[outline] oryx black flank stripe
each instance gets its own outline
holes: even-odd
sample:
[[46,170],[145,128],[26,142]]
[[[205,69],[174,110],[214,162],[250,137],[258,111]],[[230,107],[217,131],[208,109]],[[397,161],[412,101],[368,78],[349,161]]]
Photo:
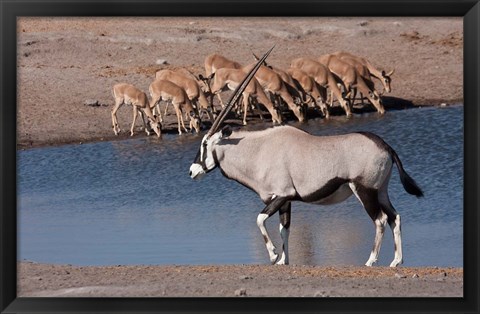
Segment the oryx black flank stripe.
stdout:
[[313,202],[321,200],[333,194],[343,185],[349,182],[349,181],[350,180],[342,178],[336,177],[330,180],[318,190],[308,195],[301,197],[298,194],[295,200],[298,200],[306,202]]

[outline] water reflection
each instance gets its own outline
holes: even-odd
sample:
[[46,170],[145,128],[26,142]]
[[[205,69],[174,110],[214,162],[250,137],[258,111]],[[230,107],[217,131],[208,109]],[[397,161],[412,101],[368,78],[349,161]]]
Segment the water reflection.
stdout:
[[[165,135],[163,140],[148,138],[34,149],[18,152],[18,178],[19,258],[36,261],[85,265],[120,264],[181,264],[268,263],[268,257],[262,237],[255,223],[257,214],[265,207],[256,194],[237,183],[224,178],[216,169],[199,182],[189,179],[188,170],[197,150],[202,135]],[[392,202],[402,216],[405,266],[437,265],[442,266],[463,266],[463,106],[443,109],[429,108],[389,112],[384,118],[372,113],[350,119],[335,117],[329,121],[317,120],[295,125],[315,134],[336,134],[354,131],[372,131],[383,137],[398,153],[406,169],[423,188],[426,198],[418,199],[404,192],[395,169],[390,182],[390,194]],[[300,203],[292,204],[292,223],[290,239],[290,261],[294,264],[339,265],[363,265],[368,258],[374,239],[374,226],[358,201],[352,196],[345,203],[329,206],[317,206]],[[379,260],[380,265],[388,265],[393,257],[392,233],[387,229]],[[278,216],[267,220],[267,226],[277,247],[281,247],[278,232]]]

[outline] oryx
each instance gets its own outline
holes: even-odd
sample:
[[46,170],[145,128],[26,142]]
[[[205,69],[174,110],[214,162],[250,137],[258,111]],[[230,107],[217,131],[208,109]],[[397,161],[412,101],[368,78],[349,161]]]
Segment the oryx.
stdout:
[[[257,218],[257,224],[264,238],[271,262],[278,264],[288,264],[288,241],[292,200],[324,205],[341,202],[354,193],[376,225],[376,234],[373,248],[366,265],[371,267],[377,260],[385,227],[388,222],[393,232],[395,247],[395,257],[389,266],[394,267],[402,263],[402,251],[400,218],[390,201],[388,195],[388,184],[394,163],[397,166],[402,184],[407,192],[419,197],[424,195],[413,179],[406,173],[396,152],[381,138],[371,133],[360,132],[333,136],[313,136],[302,130],[289,126],[279,126],[259,131],[233,131],[227,126],[220,130],[220,125],[241,91],[241,87],[236,91],[231,100],[215,121],[207,134],[203,137],[199,151],[190,169],[191,178],[196,179],[218,167],[227,178],[234,180],[256,192],[266,205]],[[280,232],[283,244],[283,254],[279,257],[265,227],[265,220],[278,211],[280,216]],[[255,67],[247,78],[254,75]],[[259,61],[258,66],[266,57],[268,53]]]

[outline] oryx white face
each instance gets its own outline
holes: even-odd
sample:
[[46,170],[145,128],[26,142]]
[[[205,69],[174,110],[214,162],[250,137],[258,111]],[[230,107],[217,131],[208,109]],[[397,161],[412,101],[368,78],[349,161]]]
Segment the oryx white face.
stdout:
[[209,137],[208,138],[208,134],[203,137],[201,144],[200,149],[195,159],[190,168],[190,175],[192,179],[199,179],[205,174],[214,169],[217,165],[218,161],[215,155],[215,146],[222,138],[231,134],[231,130],[229,126],[226,126],[220,131],[216,133]]

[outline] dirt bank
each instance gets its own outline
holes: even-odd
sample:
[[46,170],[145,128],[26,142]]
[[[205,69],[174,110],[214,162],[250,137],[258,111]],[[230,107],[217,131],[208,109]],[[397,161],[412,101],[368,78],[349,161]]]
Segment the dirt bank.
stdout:
[[[243,64],[253,63],[252,52],[260,54],[275,44],[276,48],[269,58],[271,64],[285,69],[292,58],[302,56],[315,56],[340,50],[345,50],[368,58],[378,67],[388,70],[395,68],[391,92],[385,100],[387,109],[409,105],[426,105],[463,102],[463,24],[461,18],[247,18],[178,17],[166,18],[54,18],[23,17],[18,19],[18,73],[17,136],[19,148],[64,143],[76,143],[97,140],[108,140],[115,137],[112,131],[110,113],[113,103],[111,88],[116,82],[129,82],[146,91],[157,70],[164,68],[185,67],[197,74],[204,73],[203,60],[210,53],[220,53]],[[119,120],[125,131],[131,121],[131,109],[120,108]],[[165,128],[165,132],[177,132],[173,109]],[[97,106],[85,105],[89,100],[97,101]],[[140,130],[136,136],[146,136]]]
[[200,266],[125,266],[83,267],[64,265],[41,264],[21,261],[18,265],[18,296],[23,297],[31,296],[48,297],[112,296],[117,297],[176,297],[187,296],[230,297],[237,296],[260,297],[433,297],[463,297],[463,268],[439,268],[435,267],[409,268],[400,267],[395,269],[384,267],[325,267],[292,265],[288,266],[254,265]]

